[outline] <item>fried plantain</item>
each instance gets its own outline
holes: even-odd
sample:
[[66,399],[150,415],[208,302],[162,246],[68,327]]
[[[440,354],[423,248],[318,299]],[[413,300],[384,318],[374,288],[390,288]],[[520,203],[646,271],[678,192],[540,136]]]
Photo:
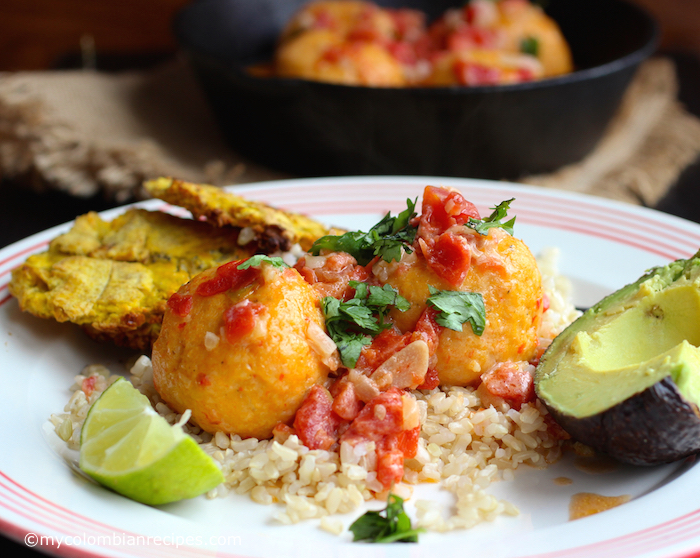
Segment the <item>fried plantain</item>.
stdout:
[[284,251],[289,250],[292,245],[298,243],[304,250],[308,250],[316,239],[332,232],[322,224],[304,215],[283,211],[260,202],[251,201],[214,186],[186,182],[170,178],[160,178],[145,182],[144,187],[148,193],[171,204],[186,208],[198,219],[206,221],[216,226],[232,225],[245,228],[254,233],[256,239],[265,252]]
[[142,350],[148,349],[157,336],[168,298],[193,276],[203,270],[225,262],[250,256],[257,250],[255,244],[238,245],[239,230],[233,227],[213,227],[207,224],[155,211],[131,209],[108,223],[94,212],[78,217],[72,229],[52,241],[48,251],[31,256],[13,272],[9,288],[23,310],[40,317],[78,324],[92,337],[99,340],[112,340],[118,344]]

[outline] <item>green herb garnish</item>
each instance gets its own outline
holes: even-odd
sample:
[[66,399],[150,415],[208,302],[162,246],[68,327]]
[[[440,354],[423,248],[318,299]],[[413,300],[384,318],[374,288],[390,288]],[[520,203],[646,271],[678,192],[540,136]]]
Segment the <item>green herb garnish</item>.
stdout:
[[528,54],[534,56],[538,56],[539,50],[539,42],[537,38],[531,36],[522,39],[520,43],[520,51],[525,54]]
[[370,286],[365,283],[350,280],[349,285],[355,289],[355,294],[353,298],[344,302],[332,297],[324,297],[321,301],[321,306],[325,317],[326,325],[329,335],[338,348],[343,365],[349,368],[354,367],[360,355],[362,347],[371,343],[371,339],[382,331],[391,327],[384,319],[389,310],[394,307],[404,312],[410,307],[410,303],[388,284],[383,287],[375,286]]
[[381,511],[368,511],[356,520],[348,529],[353,533],[353,542],[362,541],[377,543],[406,542],[418,542],[418,535],[425,530],[412,528],[410,519],[403,509],[403,499],[390,492],[387,502],[387,507]]
[[515,217],[504,223],[502,221],[506,216],[510,206],[510,203],[514,201],[514,197],[510,199],[502,202],[496,206],[490,216],[483,219],[478,219],[470,218],[465,225],[480,234],[486,236],[490,228],[502,228],[511,235],[513,234],[513,228],[515,221]]
[[440,291],[429,285],[430,295],[427,300],[427,304],[439,311],[435,319],[437,324],[456,331],[462,331],[464,323],[469,322],[474,333],[480,337],[483,333],[486,321],[486,315],[483,297],[480,293],[457,291]]
[[279,257],[272,257],[265,255],[258,254],[251,257],[246,260],[236,267],[237,269],[242,270],[248,269],[250,267],[259,267],[263,262],[268,263],[275,267],[279,269],[287,268],[290,266],[285,263],[283,259]]
[[322,249],[345,252],[351,254],[361,266],[367,265],[374,257],[379,256],[386,262],[399,261],[404,251],[411,253],[411,245],[418,229],[409,222],[416,216],[415,207],[416,201],[407,200],[407,209],[392,218],[389,213],[366,233],[361,231],[349,232],[339,236],[327,235],[315,241],[310,250],[312,255],[318,255]]

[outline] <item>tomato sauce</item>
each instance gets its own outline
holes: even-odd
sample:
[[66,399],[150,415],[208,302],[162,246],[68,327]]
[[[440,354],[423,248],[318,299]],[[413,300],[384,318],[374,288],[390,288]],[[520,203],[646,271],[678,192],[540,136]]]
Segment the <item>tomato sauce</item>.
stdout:
[[189,315],[193,307],[193,297],[190,295],[180,295],[179,293],[175,293],[168,299],[167,306],[177,315],[183,318]]
[[[423,341],[428,347],[427,372],[425,366],[425,350],[422,344],[413,345],[420,348],[421,377],[410,386],[423,390],[436,389],[440,383],[437,367],[440,336],[444,328],[436,321],[439,311],[427,304],[412,330],[403,332],[393,325],[379,333],[362,349],[353,370],[341,370],[329,389],[317,385],[313,387],[297,412],[292,426],[279,430],[280,435],[294,431],[309,449],[337,449],[343,442],[355,445],[373,443],[375,448],[377,479],[386,490],[403,479],[405,458],[416,457],[421,431],[413,397],[404,387],[408,384],[395,381],[408,366],[393,361],[376,374],[377,369],[398,353],[416,341]],[[499,237],[495,235],[484,236],[464,226],[472,219],[480,220],[479,211],[456,190],[428,185],[424,190],[421,215],[411,222],[417,229],[413,245],[416,255],[398,264],[408,266],[422,257],[434,273],[458,290],[471,268],[474,253],[474,269],[481,273],[484,267],[503,265],[490,249]],[[356,295],[350,281],[381,284],[372,272],[378,258],[362,267],[351,254],[334,252],[300,259],[295,267],[320,297],[329,296],[346,301]],[[506,403],[516,410],[535,399],[533,379],[527,363],[508,362],[493,366],[483,377],[479,390],[485,405]],[[544,297],[536,301],[538,308],[547,308],[549,301]],[[418,361],[407,356],[413,365]],[[391,312],[384,319],[391,321]]]
[[252,302],[247,299],[228,308],[224,313],[223,319],[224,323],[224,330],[227,341],[234,342],[242,338],[251,333],[255,327],[257,317],[264,312],[265,306],[261,304]]
[[214,277],[200,284],[195,292],[201,296],[211,296],[233,290],[238,290],[253,283],[258,277],[260,273],[259,269],[251,266],[246,269],[237,269],[245,260],[241,260],[226,263],[222,265],[217,269]]

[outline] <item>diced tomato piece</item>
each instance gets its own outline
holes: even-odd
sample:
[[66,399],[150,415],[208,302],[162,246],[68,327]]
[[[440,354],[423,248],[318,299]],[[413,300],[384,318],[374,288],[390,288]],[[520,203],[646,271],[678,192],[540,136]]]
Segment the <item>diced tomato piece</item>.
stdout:
[[446,48],[446,39],[451,30],[446,21],[446,19],[443,15],[432,23],[425,34],[419,41],[421,47],[420,51],[426,55],[436,55]]
[[295,435],[296,433],[295,429],[284,423],[279,423],[273,428],[272,435],[274,440],[283,445],[291,435]]
[[471,37],[469,33],[462,33],[458,32],[452,34],[448,36],[446,40],[447,44],[447,50],[453,52],[458,52],[464,50],[468,50],[474,48],[475,44]]
[[416,456],[421,429],[420,426],[409,430],[403,430],[398,436],[398,448],[403,454],[404,458],[412,458]]
[[422,213],[420,223],[421,226],[430,230],[430,231],[438,234],[445,231],[454,223],[445,209],[444,202],[448,192],[442,188],[427,186],[424,190],[422,206]]
[[314,385],[297,412],[294,421],[294,428],[301,442],[311,450],[318,449],[328,450],[337,442],[337,431],[340,421],[339,417],[332,412],[333,398],[326,388],[319,385]]
[[336,27],[337,23],[335,18],[331,12],[327,10],[319,10],[316,15],[313,27],[316,29],[332,29]]
[[501,77],[502,73],[500,69],[462,60],[456,60],[453,65],[453,72],[458,82],[463,85],[475,86],[484,85],[498,85],[501,81]]
[[347,49],[340,45],[331,45],[324,51],[321,57],[321,60],[328,63],[335,64],[347,56]]
[[85,394],[88,397],[94,392],[97,378],[94,376],[89,376],[82,381],[81,385],[81,389]]
[[386,11],[392,18],[397,29],[398,37],[402,39],[412,39],[424,34],[426,15],[419,10],[407,9],[386,9]]
[[448,232],[439,236],[427,255],[427,262],[431,269],[440,277],[456,287],[462,284],[469,270],[471,263],[471,250],[466,238]]
[[[392,387],[367,403],[344,436],[345,441],[355,438],[359,440],[381,442],[385,436],[399,433],[403,428],[403,390]],[[380,405],[383,409],[379,410]]]
[[385,488],[390,489],[392,482],[399,482],[403,476],[403,467],[404,449],[409,452],[408,457],[415,455],[414,440],[417,448],[417,440],[414,433],[405,430],[403,426],[403,398],[405,391],[392,387],[368,402],[347,430],[341,437],[341,442],[346,441],[354,445],[364,442],[375,442],[377,457],[377,477]]
[[390,489],[393,484],[402,481],[404,470],[404,454],[398,449],[393,449],[383,452],[378,452],[376,469],[377,475],[377,479],[385,489]]
[[397,352],[404,348],[410,342],[410,334],[402,334],[396,329],[392,328],[383,331],[373,339],[371,344],[363,347],[359,358],[355,368],[366,374],[370,374]]
[[353,297],[354,291],[349,285],[349,281],[366,282],[370,276],[370,270],[365,267],[358,265],[354,257],[344,252],[333,252],[327,256],[322,266],[310,269],[306,264],[305,258],[301,258],[295,266],[305,280],[314,287],[314,289],[320,297],[331,296],[340,300],[346,300]]
[[211,296],[233,290],[238,290],[250,284],[256,280],[259,275],[259,269],[252,267],[241,270],[237,268],[245,260],[240,260],[226,263],[218,267],[215,273],[214,277],[200,284],[195,292],[201,296]]
[[431,356],[435,354],[439,341],[439,337],[442,327],[435,321],[438,311],[433,308],[428,306],[423,311],[414,329],[411,339],[413,341],[420,339],[426,342]]
[[435,388],[439,386],[439,377],[437,369],[433,368],[429,368],[424,379],[423,383],[417,387],[417,389],[424,390],[430,390]]
[[463,17],[468,24],[473,24],[478,18],[478,7],[470,2],[463,7]]
[[345,420],[350,421],[354,420],[363,408],[364,404],[357,396],[353,384],[348,381],[340,382],[337,393],[334,394],[332,409],[339,417]]
[[511,362],[505,362],[497,365],[492,368],[481,377],[483,387],[491,394],[504,400],[513,408],[519,410],[523,404],[533,401],[535,398],[534,381],[532,375],[521,365]]
[[347,40],[352,41],[370,42],[375,43],[380,43],[385,40],[384,36],[375,28],[371,24],[367,23],[368,24],[359,24],[348,33]]
[[517,75],[517,81],[522,82],[533,81],[535,78],[535,73],[529,68],[519,68],[516,73]]
[[178,293],[174,293],[168,300],[167,305],[177,316],[185,318],[189,314],[193,306],[193,297],[190,295],[181,295]]
[[465,25],[448,36],[447,41],[447,50],[456,52],[478,48],[490,48],[496,45],[496,34],[491,30]]
[[501,0],[500,7],[507,17],[516,18],[518,14],[530,9],[530,2],[527,0]]
[[224,313],[223,319],[225,335],[228,342],[232,343],[251,333],[254,329],[256,320],[260,314],[264,312],[265,306],[259,303],[254,303],[247,299],[228,308]]
[[423,194],[421,224],[428,224],[430,229],[438,228],[436,232],[442,233],[454,224],[464,224],[471,218],[479,219],[479,213],[474,204],[468,201],[457,191],[441,187],[427,186]]
[[387,50],[390,52],[395,59],[404,64],[413,64],[417,62],[418,58],[414,47],[409,43],[402,41],[392,41],[386,45]]

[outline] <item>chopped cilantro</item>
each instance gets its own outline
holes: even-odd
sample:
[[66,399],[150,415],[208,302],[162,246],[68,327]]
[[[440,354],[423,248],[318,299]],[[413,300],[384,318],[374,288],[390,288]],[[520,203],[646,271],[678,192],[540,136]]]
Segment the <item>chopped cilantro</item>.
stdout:
[[369,324],[372,329],[376,322],[368,308],[364,308],[364,316],[361,315],[363,307],[352,306],[348,303],[342,303],[334,297],[324,297],[320,303],[325,317],[328,332],[337,347],[344,365],[350,368],[354,366],[359,358],[363,346],[371,344],[371,338],[365,332],[361,324]]
[[404,542],[418,542],[418,536],[424,529],[412,529],[411,521],[403,508],[403,499],[390,492],[386,508],[381,511],[368,511],[356,520],[349,528],[353,535],[353,542],[361,541],[379,543]]
[[462,331],[464,323],[469,322],[474,333],[479,336],[483,334],[486,314],[483,296],[479,293],[459,291],[440,291],[429,285],[430,295],[426,302],[439,312],[435,319],[437,324],[456,331]]
[[379,256],[386,262],[399,261],[404,251],[411,253],[411,246],[416,234],[417,227],[410,224],[415,214],[415,201],[407,200],[407,209],[392,218],[389,213],[366,233],[361,231],[349,232],[339,236],[328,235],[316,240],[309,251],[314,255],[318,255],[322,249],[346,252],[352,255],[360,265],[367,265],[374,257]]
[[392,306],[403,312],[410,307],[410,303],[389,285],[381,287],[355,281],[350,281],[349,285],[355,289],[355,296],[351,299],[344,302],[332,297],[324,297],[321,301],[321,306],[325,317],[326,325],[329,335],[336,345],[340,354],[343,365],[349,368],[354,367],[360,355],[362,347],[371,343],[371,338],[377,335],[382,331],[391,327],[390,323],[385,322],[384,318]]
[[478,219],[470,218],[464,226],[471,228],[481,235],[487,235],[490,228],[502,228],[511,235],[513,234],[513,228],[515,221],[515,217],[504,223],[502,221],[506,216],[510,206],[510,203],[514,201],[514,197],[510,199],[502,202],[496,206],[490,216],[483,219]]
[[272,257],[265,255],[258,254],[251,257],[246,260],[236,267],[237,269],[242,270],[248,269],[250,267],[258,267],[264,262],[268,263],[275,267],[280,269],[289,267],[282,258],[276,257]]
[[530,36],[529,37],[523,38],[520,43],[520,51],[525,54],[528,54],[534,56],[538,56],[539,50],[539,42],[537,38]]
[[369,286],[369,294],[367,297],[367,305],[375,309],[379,312],[386,309],[390,306],[394,306],[399,310],[403,312],[410,308],[410,304],[407,299],[398,294],[397,290],[387,284],[382,287],[374,286]]

